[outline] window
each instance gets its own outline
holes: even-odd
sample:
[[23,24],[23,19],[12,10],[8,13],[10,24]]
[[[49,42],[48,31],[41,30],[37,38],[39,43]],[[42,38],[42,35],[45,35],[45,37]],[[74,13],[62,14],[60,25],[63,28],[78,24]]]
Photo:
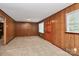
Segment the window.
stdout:
[[40,23],[39,24],[39,31],[40,33],[44,33],[44,22]]
[[66,32],[77,33],[79,33],[79,9],[77,10],[76,10],[66,14]]

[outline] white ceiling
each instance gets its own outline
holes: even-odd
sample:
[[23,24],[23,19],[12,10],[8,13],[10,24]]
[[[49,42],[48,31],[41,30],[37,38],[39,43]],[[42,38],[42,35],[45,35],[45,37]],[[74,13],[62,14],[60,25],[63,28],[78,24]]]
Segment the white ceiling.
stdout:
[[[71,5],[73,3],[0,3],[0,8],[6,13],[10,16],[16,21],[20,21],[25,22],[29,21],[30,22],[38,22],[51,15],[67,7]],[[29,19],[31,20],[28,20]]]

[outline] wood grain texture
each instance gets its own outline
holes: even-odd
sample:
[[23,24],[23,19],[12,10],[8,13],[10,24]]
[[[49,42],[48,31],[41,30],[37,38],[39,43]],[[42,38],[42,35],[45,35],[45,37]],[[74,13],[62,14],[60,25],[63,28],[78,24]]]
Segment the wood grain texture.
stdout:
[[0,11],[0,16],[4,18],[4,22],[5,30],[4,28],[5,35],[4,39],[5,38],[4,44],[6,44],[15,37],[15,23],[14,19],[13,19],[4,12],[1,10]]
[[34,36],[38,35],[38,24],[36,23],[30,23],[26,22],[28,23],[22,22],[16,22],[16,36]]
[[15,21],[14,21],[8,17],[6,20],[6,36],[7,42],[8,42],[14,38],[15,36]]
[[79,49],[79,34],[73,33],[74,34],[70,33],[66,33],[66,13],[68,13],[77,9],[79,9],[79,4],[77,3],[75,4],[74,4],[66,8],[61,11],[59,11],[59,12],[55,14],[50,16],[44,20],[45,26],[45,31],[44,36],[45,40],[47,40],[52,43],[59,47],[72,54],[74,54],[74,48],[78,49],[77,50],[77,54],[76,52],[75,55],[79,55],[79,51],[78,53]]
[[0,16],[3,17],[5,22],[4,23],[5,28],[4,29],[5,35],[4,40],[4,44],[6,44],[15,37],[18,36],[31,36],[38,35],[38,25],[39,24],[35,23],[30,22],[32,23],[26,22],[28,23],[22,22],[17,22],[13,20],[15,19],[13,19],[4,12],[5,11],[0,10]]

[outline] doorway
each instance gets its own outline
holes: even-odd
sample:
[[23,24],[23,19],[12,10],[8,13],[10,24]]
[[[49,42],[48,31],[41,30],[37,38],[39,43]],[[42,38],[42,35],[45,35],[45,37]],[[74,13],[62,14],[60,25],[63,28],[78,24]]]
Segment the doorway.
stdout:
[[4,17],[0,16],[0,45],[2,45],[6,43],[6,21],[5,23],[6,19]]
[[3,31],[3,24],[4,23],[0,22],[0,43],[1,41],[0,45],[3,41],[3,34],[4,36]]

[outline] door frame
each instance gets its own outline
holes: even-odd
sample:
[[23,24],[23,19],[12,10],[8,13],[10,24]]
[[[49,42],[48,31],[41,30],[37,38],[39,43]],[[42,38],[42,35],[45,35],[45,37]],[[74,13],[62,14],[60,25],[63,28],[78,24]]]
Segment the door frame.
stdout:
[[3,34],[4,32],[3,40],[3,44],[6,45],[7,44],[6,39],[6,27],[7,29],[6,24],[6,18],[4,18],[4,22],[3,29],[4,27]]
[[3,21],[2,20],[3,26],[3,38],[1,43],[2,45],[6,45],[6,17],[0,16],[1,17]]

